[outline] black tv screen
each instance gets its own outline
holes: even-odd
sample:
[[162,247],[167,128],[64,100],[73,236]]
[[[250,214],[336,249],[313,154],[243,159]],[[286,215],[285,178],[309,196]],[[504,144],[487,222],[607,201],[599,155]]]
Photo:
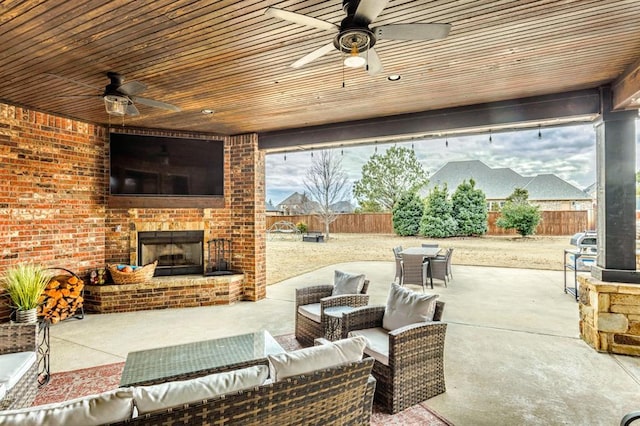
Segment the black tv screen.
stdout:
[[192,139],[110,133],[110,195],[165,196],[224,196],[224,142],[217,140]]

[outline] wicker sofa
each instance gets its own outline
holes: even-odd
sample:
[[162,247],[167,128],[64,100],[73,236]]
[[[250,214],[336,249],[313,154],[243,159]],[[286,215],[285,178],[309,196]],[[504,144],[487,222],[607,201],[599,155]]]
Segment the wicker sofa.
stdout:
[[1,323],[0,329],[0,410],[21,408],[30,406],[34,400],[38,389],[37,374],[37,340],[38,324],[31,324]]
[[[324,368],[313,369],[307,373],[293,374],[291,368],[296,362],[286,357],[293,353],[280,354],[281,371],[288,369],[288,376],[273,367],[275,360],[271,358],[267,368],[262,361],[256,361],[255,365],[217,374],[190,378],[180,382],[159,382],[154,385],[122,388],[83,398],[62,403],[36,407],[26,410],[0,411],[0,425],[66,425],[70,424],[153,425],[165,424],[176,425],[212,424],[221,425],[299,425],[303,424],[342,425],[369,425],[376,383],[370,372],[375,361],[371,358],[362,359],[363,341],[357,354],[351,349],[351,361]],[[234,386],[241,381],[244,385],[237,390],[210,397],[211,390],[218,391],[221,384]],[[246,386],[246,374],[240,371],[256,371],[262,384]],[[322,362],[318,364],[317,358],[303,360],[307,366],[313,363],[322,367]],[[186,391],[189,398],[176,405],[176,400],[184,397]],[[350,351],[343,346],[337,352]],[[191,399],[195,393],[200,395],[195,400]],[[231,375],[219,380],[220,375]],[[194,394],[194,384],[198,389]]]

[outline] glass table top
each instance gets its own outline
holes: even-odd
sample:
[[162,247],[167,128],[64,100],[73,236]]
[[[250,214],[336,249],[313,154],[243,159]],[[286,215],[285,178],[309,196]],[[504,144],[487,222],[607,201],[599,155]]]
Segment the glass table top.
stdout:
[[125,386],[163,378],[177,376],[194,372],[266,358],[267,355],[281,353],[285,351],[266,330],[257,332],[203,341],[132,352],[128,354],[121,378],[120,385]]

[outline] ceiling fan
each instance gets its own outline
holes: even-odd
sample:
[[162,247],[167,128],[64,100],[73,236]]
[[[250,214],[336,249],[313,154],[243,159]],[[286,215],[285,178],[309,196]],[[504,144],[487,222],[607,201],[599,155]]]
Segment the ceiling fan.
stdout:
[[[107,72],[107,76],[111,81],[105,88],[102,94],[96,95],[66,96],[69,97],[98,97],[103,99],[106,111],[109,115],[120,116],[138,116],[140,113],[134,103],[137,103],[156,108],[179,112],[180,108],[174,105],[152,99],[136,96],[146,90],[146,85],[140,82],[136,81],[125,82],[124,76],[116,72]],[[84,83],[53,74],[49,74],[75,84],[91,88],[96,90],[100,90]]]
[[343,0],[343,9],[348,16],[338,25],[320,19],[268,6],[264,13],[268,16],[294,23],[328,31],[336,34],[332,42],[313,51],[292,64],[292,68],[299,68],[324,55],[335,49],[347,55],[344,62],[345,66],[356,68],[367,65],[367,70],[370,75],[378,74],[384,69],[374,46],[378,40],[429,40],[446,38],[451,28],[450,24],[431,23],[395,24],[369,27],[386,6],[389,0]]

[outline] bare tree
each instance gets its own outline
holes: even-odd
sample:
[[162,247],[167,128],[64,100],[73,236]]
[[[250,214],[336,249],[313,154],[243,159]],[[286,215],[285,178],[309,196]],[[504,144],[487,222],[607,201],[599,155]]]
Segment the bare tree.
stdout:
[[322,150],[313,158],[312,163],[306,174],[304,181],[304,185],[311,198],[318,203],[319,211],[315,214],[320,217],[324,224],[324,233],[327,239],[329,239],[329,226],[337,217],[337,213],[332,210],[332,205],[347,198],[348,190],[348,182],[346,173],[342,169],[341,159],[331,151],[326,150]]

